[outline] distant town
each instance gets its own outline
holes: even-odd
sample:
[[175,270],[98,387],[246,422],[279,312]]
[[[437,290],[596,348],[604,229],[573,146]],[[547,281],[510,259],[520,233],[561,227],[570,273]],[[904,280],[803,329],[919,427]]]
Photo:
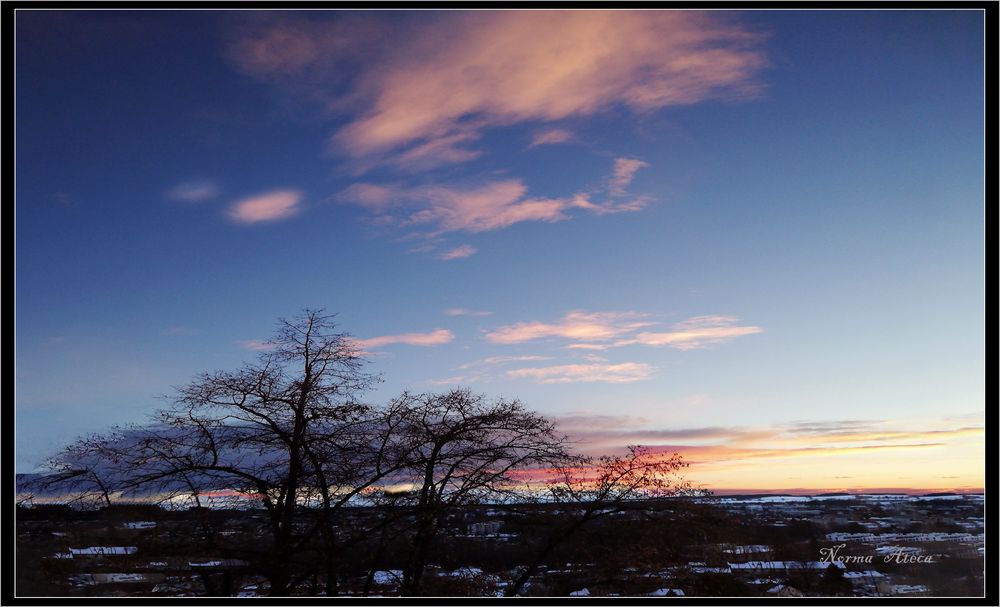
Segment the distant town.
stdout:
[[[689,596],[854,596],[859,597],[982,596],[984,591],[984,500],[982,494],[872,495],[833,494],[814,496],[768,495],[650,499],[631,503],[583,528],[546,554],[543,545],[550,531],[577,515],[572,504],[517,504],[468,506],[440,521],[441,533],[427,569],[422,595],[440,596],[684,597]],[[17,595],[22,596],[118,597],[268,596],[268,579],[259,573],[268,556],[258,545],[268,531],[265,511],[241,508],[229,498],[197,508],[168,508],[135,502],[82,510],[65,504],[23,502],[17,509]],[[371,526],[374,507],[344,508],[345,528],[368,529],[362,537],[343,537],[344,559],[337,565],[338,596],[399,596],[403,579],[404,556],[394,550],[391,527]],[[327,595],[326,587],[309,565],[307,547],[294,569],[302,574],[292,594],[307,596]]]

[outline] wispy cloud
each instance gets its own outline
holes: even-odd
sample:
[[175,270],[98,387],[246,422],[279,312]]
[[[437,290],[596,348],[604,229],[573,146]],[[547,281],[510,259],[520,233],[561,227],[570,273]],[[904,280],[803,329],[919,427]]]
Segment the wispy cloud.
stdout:
[[[554,123],[623,108],[637,114],[714,99],[754,98],[761,92],[760,72],[768,65],[763,48],[764,37],[726,16],[694,11],[560,11],[442,12],[421,20],[391,20],[375,14],[339,14],[325,20],[288,17],[245,25],[234,37],[228,54],[242,70],[272,83],[291,96],[320,102],[337,115],[341,127],[330,136],[331,148],[349,160],[357,175],[384,164],[408,174],[480,157],[484,152],[478,145],[486,131],[526,123],[536,125],[530,146],[551,145],[572,140],[573,132]],[[596,215],[639,211],[652,201],[648,196],[627,197],[626,188],[645,160],[621,157],[601,187],[584,185],[574,193],[537,195],[519,178],[459,183],[357,183],[343,191],[339,198],[371,210],[376,225],[418,231],[429,239],[451,232],[487,232],[523,222],[559,222],[585,211]],[[299,199],[282,192],[240,202],[229,213],[236,222],[253,223],[282,219],[295,213]]]
[[523,378],[532,379],[540,383],[577,383],[588,382],[629,383],[649,379],[653,372],[653,367],[645,363],[628,362],[616,364],[575,364],[516,369],[507,371],[507,376],[514,379]]
[[445,252],[439,255],[439,259],[447,261],[465,258],[469,257],[475,254],[478,250],[470,245],[462,245]]
[[630,185],[636,173],[642,168],[648,167],[650,165],[642,160],[631,158],[616,158],[612,175],[609,187],[609,192],[612,197],[621,197],[627,194],[626,188]]
[[504,364],[512,362],[517,362],[538,361],[549,360],[551,357],[536,355],[525,355],[521,356],[499,356],[489,357],[460,365],[458,368],[463,369],[486,366]]
[[611,348],[611,344],[578,343],[577,343],[565,345],[567,349],[586,350],[602,351]]
[[984,434],[984,427],[962,427],[939,429],[901,428],[899,423],[872,421],[837,421],[767,426],[713,426],[689,428],[657,428],[648,420],[638,420],[625,416],[598,416],[608,418],[590,423],[589,416],[569,417],[561,427],[592,450],[600,451],[629,444],[642,444],[660,451],[680,451],[709,460],[726,460],[744,457],[780,457],[804,455],[824,455],[899,447],[925,448],[969,437],[978,437]]
[[984,427],[970,426],[948,429],[918,430],[901,430],[868,425],[844,430],[832,430],[825,432],[814,432],[802,433],[793,427],[788,430],[788,441],[813,444],[820,443],[877,442],[886,442],[902,440],[939,440],[970,436],[979,436],[984,434]]
[[378,212],[388,208],[395,201],[405,200],[410,194],[397,184],[378,184],[361,182],[353,184],[342,191],[338,196],[340,200],[361,206],[374,212]]
[[871,452],[940,448],[944,443],[935,442],[931,443],[904,443],[900,444],[820,447],[762,448],[738,448],[719,445],[666,445],[654,447],[654,450],[664,453],[681,453],[691,464],[719,463],[737,461],[744,462],[750,459],[808,457],[823,457]]
[[501,344],[515,344],[539,339],[556,337],[566,339],[586,341],[595,340],[610,340],[633,332],[641,328],[655,324],[641,319],[647,315],[634,312],[602,312],[590,313],[582,311],[570,311],[559,321],[554,323],[534,322],[522,322],[497,328],[485,336],[489,342]]
[[565,347],[572,349],[589,350],[601,350],[638,344],[648,346],[667,346],[682,350],[698,349],[762,331],[760,327],[749,325],[739,325],[739,318],[728,316],[699,316],[677,323],[668,331],[658,332],[638,331],[655,323],[644,320],[648,315],[632,312],[612,312],[590,313],[573,310],[557,323],[533,322],[523,322],[500,327],[486,334],[486,339],[494,343],[512,344],[547,338],[560,338],[575,341]]
[[250,340],[243,340],[237,343],[243,348],[252,351],[267,351],[274,348],[274,344],[262,340],[252,339]]
[[214,183],[210,181],[192,181],[178,184],[167,191],[167,197],[175,201],[188,202],[200,202],[212,199],[218,196],[220,192],[219,187]]
[[444,378],[426,380],[424,383],[431,385],[446,385],[457,386],[473,382],[478,378],[475,376],[453,376]]
[[641,332],[630,338],[617,341],[614,346],[623,346],[637,344],[651,346],[667,346],[681,350],[700,349],[712,345],[729,341],[738,337],[763,332],[761,327],[749,325],[739,325],[739,319],[731,316],[698,316],[673,325],[672,330],[664,332]]
[[529,147],[534,147],[544,145],[550,145],[568,142],[574,139],[573,133],[569,130],[558,128],[551,128],[535,132]]
[[625,428],[644,427],[649,426],[651,420],[645,417],[630,415],[616,415],[600,414],[584,411],[576,411],[554,418],[561,430],[567,431],[580,430],[590,432],[596,428],[600,428],[606,431],[616,431]]
[[497,230],[527,221],[556,222],[570,219],[572,210],[584,210],[597,215],[639,211],[649,203],[648,197],[636,197],[630,200],[594,202],[595,193],[581,192],[565,197],[539,197],[530,195],[526,184],[519,178],[492,181],[472,186],[424,185],[411,187],[395,184],[355,183],[338,194],[339,201],[361,206],[373,213],[377,224],[428,230],[422,234],[426,238],[433,238],[449,232],[461,231],[475,233]]
[[[399,164],[464,161],[479,152],[469,147],[486,129],[530,121],[550,122],[567,118],[590,116],[619,106],[640,112],[722,98],[729,99],[756,96],[760,90],[758,75],[767,62],[761,49],[762,37],[719,15],[690,11],[558,11],[467,12],[437,15],[418,24],[409,21],[407,37],[394,37],[394,45],[379,45],[391,23],[367,20],[369,44],[337,20],[325,28],[285,23],[248,35],[234,45],[231,52],[243,69],[268,78],[282,77],[282,83],[322,82],[313,94],[346,99],[364,111],[333,135],[334,146],[351,156]],[[343,62],[356,60],[363,72],[348,83],[337,68]],[[363,48],[373,50],[367,62],[357,59]]]
[[447,309],[444,313],[449,316],[467,316],[476,317],[489,316],[493,314],[493,311],[478,310],[474,310],[456,307]]
[[470,187],[443,186],[395,187],[370,184],[356,184],[341,193],[340,200],[363,206],[374,212],[380,223],[393,223],[405,227],[430,227],[433,236],[454,231],[482,232],[500,229],[524,221],[560,221],[570,218],[565,212],[571,205],[570,200],[527,197],[527,187],[519,179],[507,179]]
[[441,345],[453,341],[454,335],[450,330],[439,328],[426,333],[409,333],[381,336],[354,341],[359,348],[366,349],[379,347],[392,344],[404,344],[414,346],[432,346]]
[[231,219],[240,223],[250,224],[275,221],[285,219],[299,212],[299,203],[302,197],[302,193],[294,190],[279,190],[239,200],[229,208],[228,214]]

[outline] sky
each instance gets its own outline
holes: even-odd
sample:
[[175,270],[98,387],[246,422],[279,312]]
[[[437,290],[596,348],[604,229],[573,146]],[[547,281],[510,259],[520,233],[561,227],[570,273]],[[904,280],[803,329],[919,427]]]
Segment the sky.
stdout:
[[716,491],[976,490],[983,487],[985,404],[983,13],[971,10],[743,11],[77,11],[20,9],[16,17],[16,466],[27,473],[75,436],[143,419],[201,371],[235,368],[257,354],[279,318],[322,307],[363,344],[383,381],[368,399],[381,403],[402,391],[440,391],[461,385],[492,396],[514,397],[554,419],[584,453],[614,453],[633,443],[687,458],[689,481]]

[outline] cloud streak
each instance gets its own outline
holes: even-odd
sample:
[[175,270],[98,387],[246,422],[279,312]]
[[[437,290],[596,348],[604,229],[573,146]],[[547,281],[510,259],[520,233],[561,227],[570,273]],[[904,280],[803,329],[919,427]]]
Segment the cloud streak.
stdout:
[[268,351],[275,347],[273,343],[266,341],[254,339],[249,340],[243,340],[237,343],[242,347],[247,350],[259,352]]
[[172,200],[183,202],[201,202],[212,199],[218,196],[220,192],[219,186],[209,181],[194,181],[181,183],[168,190],[166,196]]
[[[642,444],[659,451],[696,453],[709,460],[736,459],[743,457],[778,457],[802,455],[824,455],[900,447],[921,448],[940,445],[945,442],[984,435],[984,428],[971,426],[943,429],[905,429],[889,427],[883,422],[820,422],[815,425],[826,429],[802,433],[800,424],[755,427],[747,426],[713,426],[689,428],[650,428],[650,421],[626,416],[600,416],[601,420],[590,423],[585,415],[580,422],[572,416],[567,419],[566,429],[575,438],[597,451],[621,447],[628,444]],[[850,431],[841,431],[841,427],[851,427]]]
[[[397,184],[356,183],[340,192],[337,197],[341,202],[362,206],[374,215],[376,224],[420,229],[424,238],[434,238],[449,232],[479,233],[498,230],[523,222],[558,222],[570,219],[572,210],[582,210],[601,215],[642,210],[649,202],[648,197],[636,197],[629,200],[594,202],[592,193],[582,192],[563,197],[540,197],[530,195],[526,184],[520,179],[512,178],[468,186],[446,185],[426,185],[409,187]],[[624,197],[627,180],[615,177],[613,181],[617,192],[615,197]],[[643,161],[633,161],[643,166],[647,166]]]
[[575,341],[566,348],[586,350],[601,350],[632,345],[642,345],[655,347],[666,346],[681,350],[698,349],[729,341],[738,337],[762,332],[761,327],[739,324],[739,318],[728,316],[704,316],[694,317],[673,325],[670,331],[655,332],[638,330],[656,324],[643,320],[647,315],[631,312],[613,312],[591,313],[573,310],[556,323],[534,322],[522,322],[497,328],[485,336],[489,342],[501,344],[514,344],[548,338],[557,338]]
[[641,160],[632,158],[617,158],[615,161],[611,180],[610,181],[609,192],[612,197],[621,197],[627,194],[626,189],[631,183],[636,173],[641,169],[649,166],[649,164]]
[[540,361],[550,359],[550,357],[537,355],[525,355],[521,356],[498,356],[490,357],[462,364],[457,368],[462,369],[502,364],[513,362]]
[[636,344],[655,347],[666,346],[681,350],[701,349],[711,345],[727,342],[738,337],[759,333],[764,330],[756,326],[740,326],[738,318],[727,316],[698,316],[673,325],[672,330],[664,332],[643,332],[636,334],[633,338],[617,341],[614,346],[624,346]]
[[568,142],[573,140],[574,136],[572,132],[568,130],[559,128],[550,128],[535,133],[529,146],[529,148],[545,145],[550,145]]
[[439,259],[447,261],[466,258],[471,256],[478,252],[478,250],[470,245],[462,245],[445,252],[439,255]]
[[506,375],[513,379],[532,379],[539,383],[551,384],[596,382],[613,383],[629,383],[649,379],[653,372],[653,367],[645,363],[628,362],[616,364],[575,364],[516,369],[507,371]]
[[447,309],[444,313],[449,316],[465,316],[476,317],[489,316],[493,314],[493,311],[478,310],[474,310],[456,307]]
[[435,346],[445,344],[454,340],[454,335],[450,330],[439,328],[426,333],[417,333],[419,332],[380,336],[361,340],[356,340],[356,344],[359,348],[366,349],[374,348],[394,344],[402,344],[414,346]]
[[608,340],[631,333],[643,327],[649,326],[654,323],[641,320],[646,315],[634,312],[604,312],[590,313],[583,311],[570,311],[557,323],[531,322],[522,322],[497,328],[485,336],[488,341],[499,344],[514,344],[546,338],[559,338],[575,340]]
[[279,190],[243,199],[236,202],[228,209],[228,216],[235,222],[246,224],[252,224],[282,220],[291,217],[299,211],[299,203],[302,197],[302,193],[294,190]]

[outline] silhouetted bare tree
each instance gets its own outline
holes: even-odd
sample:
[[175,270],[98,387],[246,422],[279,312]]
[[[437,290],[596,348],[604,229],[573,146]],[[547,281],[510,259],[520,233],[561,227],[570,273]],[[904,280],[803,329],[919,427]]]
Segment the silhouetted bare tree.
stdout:
[[[362,404],[357,397],[379,379],[364,371],[363,354],[349,334],[337,332],[331,316],[308,310],[295,319],[279,321],[278,331],[257,360],[234,371],[206,372],[178,390],[176,396],[146,425],[132,425],[79,440],[50,462],[53,480],[75,490],[79,498],[110,505],[116,495],[141,494],[168,501],[183,497],[200,506],[207,493],[225,488],[257,502],[267,514],[267,539],[247,550],[246,555],[269,580],[272,595],[287,595],[309,579],[309,592],[317,592],[322,577],[328,597],[338,594],[338,567],[351,557],[350,547],[374,544],[368,584],[386,546],[403,544],[403,594],[422,594],[426,569],[443,526],[466,506],[487,502],[495,504],[543,500],[571,506],[575,514],[549,533],[532,562],[509,589],[511,595],[520,591],[555,547],[583,525],[644,496],[676,494],[687,489],[675,475],[684,465],[676,455],[662,458],[634,448],[627,457],[584,458],[573,454],[553,422],[515,400],[491,400],[462,388],[441,394],[403,394],[382,407]],[[345,521],[345,505],[376,504],[365,528]],[[545,469],[547,482],[532,485],[524,479]]]
[[[308,310],[292,321],[280,320],[277,333],[256,361],[235,371],[207,373],[180,389],[172,404],[157,413],[153,424],[120,429],[104,437],[92,437],[71,446],[62,476],[95,487],[109,504],[112,489],[158,491],[169,497],[181,492],[197,498],[207,490],[230,488],[259,501],[269,516],[271,543],[261,555],[274,595],[286,594],[294,584],[289,567],[297,553],[318,531],[328,544],[331,540],[329,513],[334,505],[333,493],[344,486],[359,490],[357,476],[381,467],[381,461],[372,457],[372,434],[363,431],[382,427],[370,419],[371,408],[358,403],[355,396],[372,385],[376,378],[362,370],[364,362],[355,342],[347,334],[335,332],[331,316]],[[310,517],[302,518],[305,505],[326,506],[309,510]],[[337,501],[344,504],[351,496],[337,495]],[[355,465],[360,457],[367,466]]]

